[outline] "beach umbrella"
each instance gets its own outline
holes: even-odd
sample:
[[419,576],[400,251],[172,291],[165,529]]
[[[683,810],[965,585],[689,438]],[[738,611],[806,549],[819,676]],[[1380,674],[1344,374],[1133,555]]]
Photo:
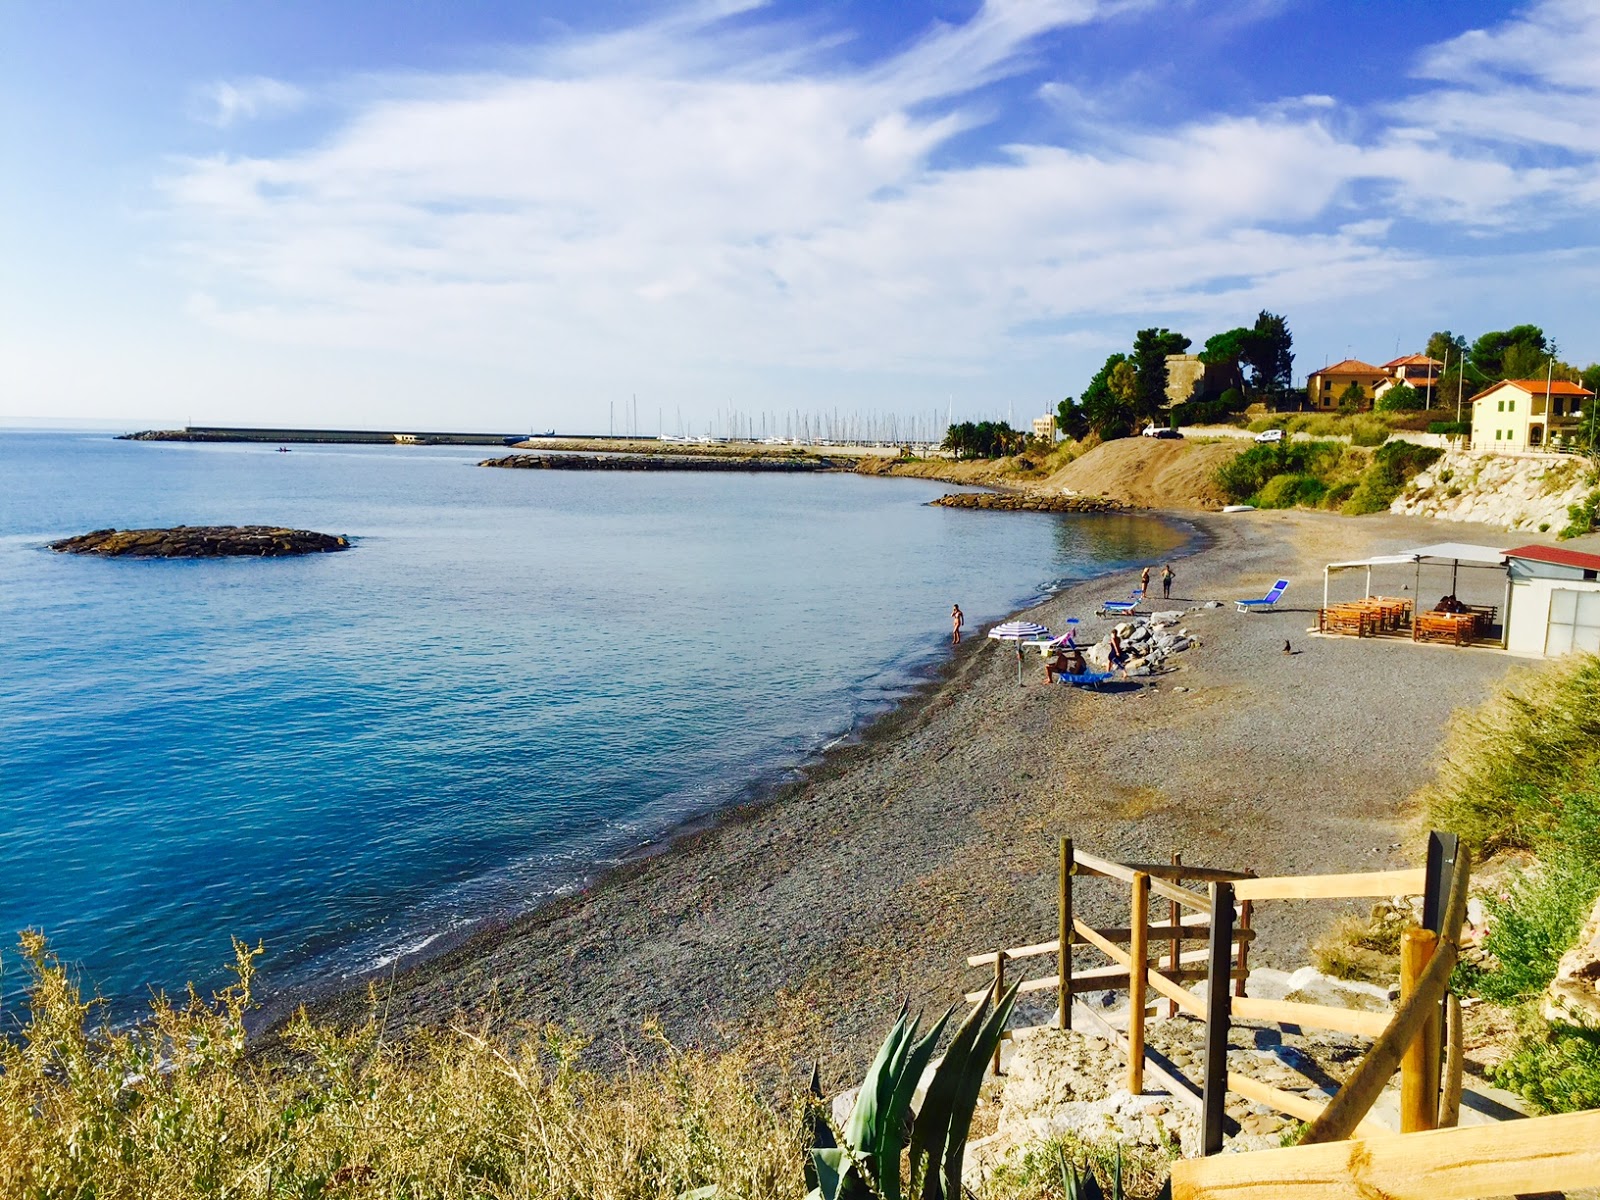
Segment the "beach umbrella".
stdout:
[[1009,621],[1001,624],[990,630],[987,635],[990,639],[1013,642],[1016,648],[1018,683],[1022,685],[1022,642],[1050,637],[1050,630],[1044,626],[1030,621]]

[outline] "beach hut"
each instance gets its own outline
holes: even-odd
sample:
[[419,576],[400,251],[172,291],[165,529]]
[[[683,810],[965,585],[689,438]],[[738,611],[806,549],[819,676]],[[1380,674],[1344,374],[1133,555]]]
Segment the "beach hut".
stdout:
[[1503,552],[1509,570],[1508,598],[1505,622],[1507,650],[1518,653],[1552,658],[1576,650],[1600,653],[1600,555],[1561,548],[1530,545]]

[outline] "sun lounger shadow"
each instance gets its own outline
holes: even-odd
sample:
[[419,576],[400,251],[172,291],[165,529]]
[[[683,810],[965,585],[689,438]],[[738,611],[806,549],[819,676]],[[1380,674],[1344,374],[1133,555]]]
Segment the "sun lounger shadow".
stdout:
[[1274,585],[1267,595],[1258,599],[1243,599],[1235,601],[1238,612],[1247,612],[1273,609],[1286,590],[1289,585],[1289,580],[1280,579]]

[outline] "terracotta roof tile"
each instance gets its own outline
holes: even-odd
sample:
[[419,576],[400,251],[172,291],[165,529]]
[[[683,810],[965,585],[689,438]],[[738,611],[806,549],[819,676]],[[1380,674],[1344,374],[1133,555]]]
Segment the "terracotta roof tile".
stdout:
[[1329,375],[1333,374],[1352,375],[1369,375],[1380,376],[1386,373],[1384,369],[1358,360],[1346,359],[1338,363],[1327,366],[1318,371],[1311,372],[1311,375]]
[[1540,396],[1547,395],[1569,397],[1589,397],[1595,394],[1580,385],[1566,380],[1553,380],[1548,383],[1544,380],[1503,380],[1486,388],[1470,398],[1472,402],[1504,386],[1510,385],[1530,396]]

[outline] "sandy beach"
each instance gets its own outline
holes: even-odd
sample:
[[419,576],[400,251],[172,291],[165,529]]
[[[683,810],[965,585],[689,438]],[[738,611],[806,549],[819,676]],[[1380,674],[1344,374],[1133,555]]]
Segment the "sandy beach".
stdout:
[[[597,1061],[625,1055],[653,1019],[676,1045],[753,1040],[780,1051],[853,1060],[875,1043],[901,1000],[939,1009],[985,979],[963,965],[966,954],[1053,937],[1057,838],[1108,857],[1162,862],[1179,850],[1187,863],[1286,873],[1377,869],[1410,861],[1415,852],[1403,805],[1430,776],[1449,716],[1526,663],[1495,651],[1306,636],[1321,600],[1324,563],[1447,540],[1513,545],[1504,531],[1386,516],[1352,519],[1316,512],[1283,511],[1222,515],[1174,514],[1200,528],[1204,547],[1176,564],[1171,608],[1230,602],[1189,613],[1185,623],[1201,644],[1175,657],[1176,671],[1102,694],[1046,685],[1036,656],[1019,688],[1013,654],[973,629],[941,677],[851,745],[836,748],[794,783],[601,878],[595,885],[380,983],[383,1018],[392,1027],[438,1025],[456,1018],[505,1024],[557,1022],[591,1036]],[[1262,913],[1253,962],[1294,967],[1333,913],[1326,905],[1275,904]],[[1059,630],[1075,615],[1091,639],[1113,624],[1092,614],[1101,599],[1123,596],[1136,581],[1115,579],[1070,589],[1025,614]],[[1231,600],[1261,594],[1280,575],[1293,582],[1277,611],[1240,615]],[[350,1020],[366,1013],[365,993],[347,993],[316,1006],[323,1014]],[[1110,894],[1083,887],[1079,902],[1093,920],[1111,923]],[[1462,598],[1500,604],[1501,576],[1486,571],[1482,598],[1463,580]],[[1423,576],[1425,606],[1447,588]]]

